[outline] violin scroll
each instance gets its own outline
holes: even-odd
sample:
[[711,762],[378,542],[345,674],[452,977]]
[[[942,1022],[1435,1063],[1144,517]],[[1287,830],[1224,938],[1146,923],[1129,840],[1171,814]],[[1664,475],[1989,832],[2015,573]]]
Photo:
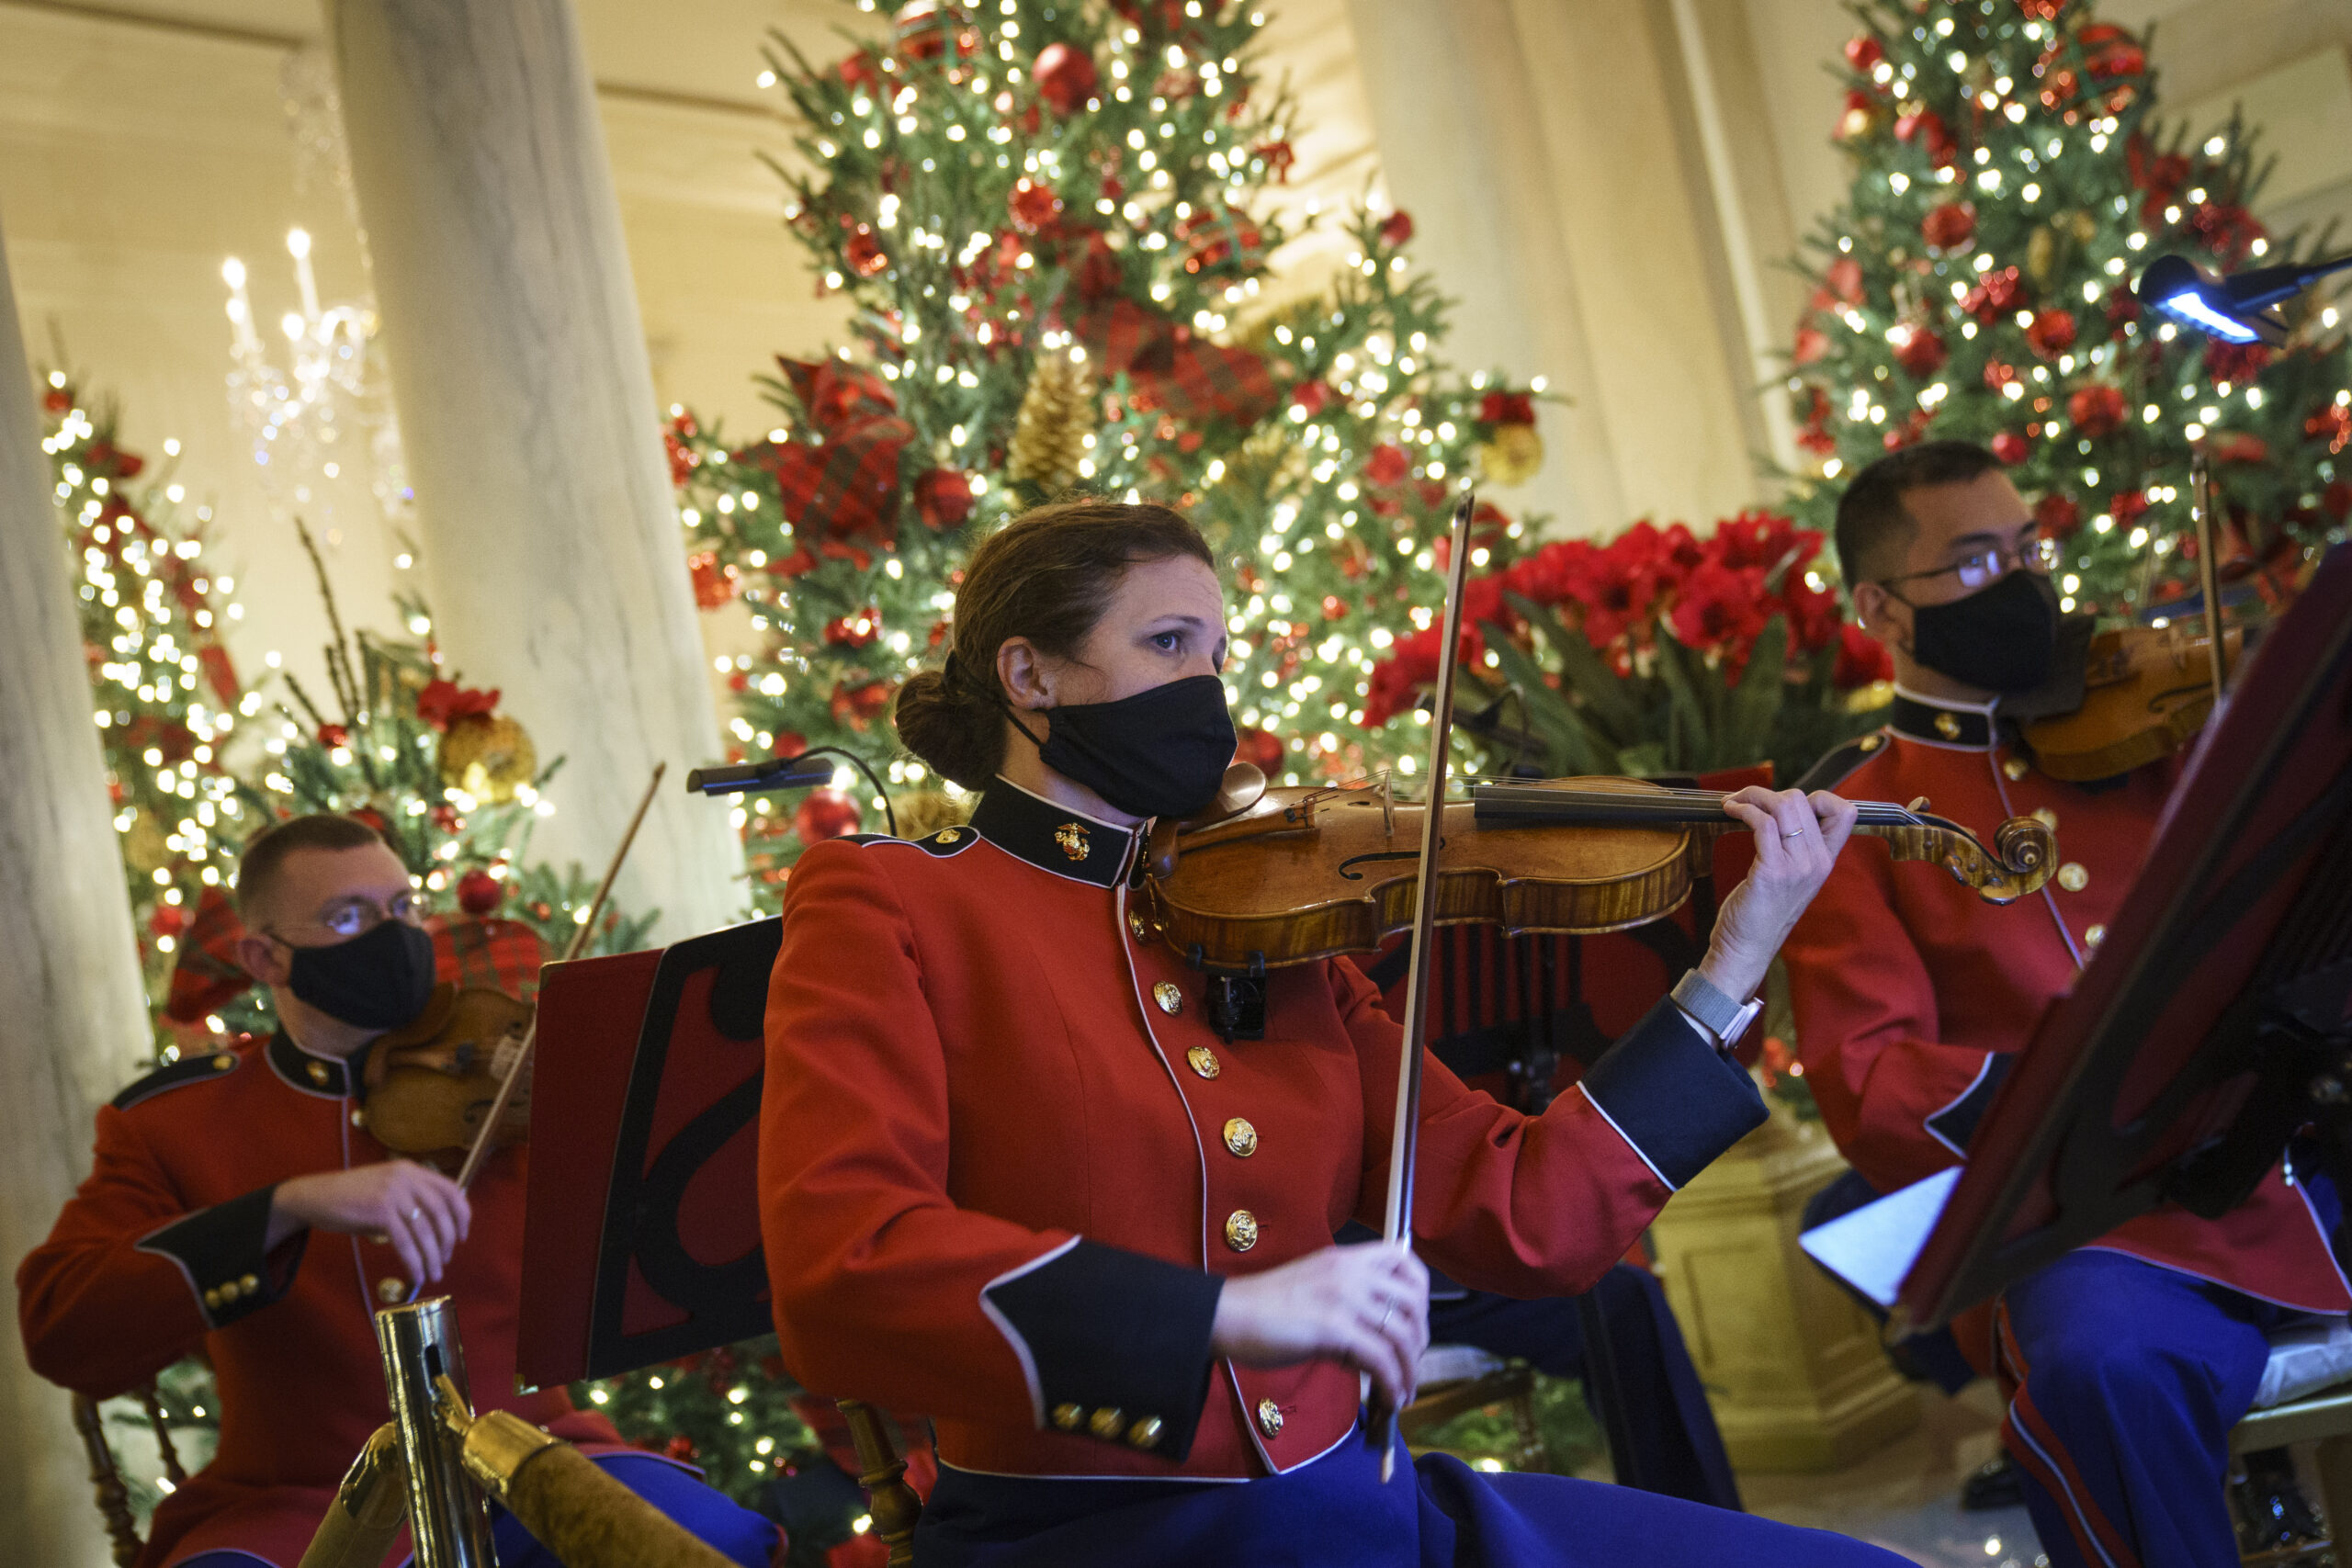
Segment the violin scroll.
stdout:
[[1987,904],[2005,905],[2040,890],[2051,874],[2057,858],[2054,835],[2047,825],[2033,817],[2012,818],[2000,824],[1989,847],[1957,825],[1938,818],[1918,816],[1915,823],[1871,828],[1872,832],[1885,840],[1894,859],[1935,862],[1945,866],[1958,883],[1973,888]]

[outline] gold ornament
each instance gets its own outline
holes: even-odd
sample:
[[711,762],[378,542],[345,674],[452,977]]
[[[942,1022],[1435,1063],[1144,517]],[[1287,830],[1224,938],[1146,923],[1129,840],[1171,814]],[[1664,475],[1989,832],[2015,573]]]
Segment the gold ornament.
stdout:
[[2039,284],[2047,283],[2056,258],[2057,238],[2055,231],[2049,225],[2040,225],[2033,230],[2029,240],[2027,268],[2029,275]]
[[171,858],[165,829],[152,812],[142,807],[137,811],[130,827],[123,834],[122,852],[127,863],[134,869],[143,874],[150,874],[168,863]]
[[2097,237],[2098,231],[2098,220],[2087,210],[2078,209],[2072,213],[2067,220],[2074,238],[2080,243],[2087,245]]
[[1490,484],[1510,489],[1525,483],[1541,469],[1544,453],[1542,439],[1532,425],[1514,423],[1498,426],[1492,439],[1477,446],[1476,454],[1483,478]]
[[970,796],[960,802],[939,790],[923,790],[910,793],[894,803],[899,836],[908,840],[923,839],[945,828],[961,826],[970,819]]
[[1018,412],[1016,428],[1010,443],[1006,473],[1011,481],[1032,484],[1048,495],[1068,488],[1076,479],[1086,437],[1096,424],[1095,381],[1084,366],[1060,355],[1041,355],[1035,362]]
[[444,736],[438,753],[437,769],[443,784],[489,804],[512,800],[517,788],[530,782],[536,771],[536,750],[520,723],[503,716],[475,716],[457,720]]

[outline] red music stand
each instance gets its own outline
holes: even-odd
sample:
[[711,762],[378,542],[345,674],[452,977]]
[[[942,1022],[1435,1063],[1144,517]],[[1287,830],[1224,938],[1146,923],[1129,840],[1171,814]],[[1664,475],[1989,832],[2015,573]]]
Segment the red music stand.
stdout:
[[2052,1005],[1980,1128],[1951,1196],[1901,1285],[1895,1331],[1931,1329],[2026,1274],[2167,1201],[2214,1218],[2247,1197],[2300,1128],[2313,1123],[2343,1150],[2352,1140],[2352,547],[2331,550],[2302,597],[2263,641],[2205,734],[2167,809],[2139,881],[2073,992]]
[[610,1376],[772,1331],[755,1192],[757,1120],[764,1058],[762,1025],[771,972],[780,945],[780,921],[771,918],[691,939],[670,948],[550,964],[541,975],[519,1326],[518,1376],[532,1387]]

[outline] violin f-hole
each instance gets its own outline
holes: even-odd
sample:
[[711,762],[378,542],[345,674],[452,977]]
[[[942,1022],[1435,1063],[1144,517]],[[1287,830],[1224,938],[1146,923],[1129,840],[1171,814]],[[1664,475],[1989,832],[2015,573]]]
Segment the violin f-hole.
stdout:
[[[1363,874],[1352,869],[1364,863],[1403,861],[1419,861],[1419,851],[1400,850],[1396,851],[1370,852],[1351,857],[1337,866],[1337,874],[1349,881],[1363,880]],[[1439,845],[1441,852],[1445,846],[1445,840],[1441,838]]]

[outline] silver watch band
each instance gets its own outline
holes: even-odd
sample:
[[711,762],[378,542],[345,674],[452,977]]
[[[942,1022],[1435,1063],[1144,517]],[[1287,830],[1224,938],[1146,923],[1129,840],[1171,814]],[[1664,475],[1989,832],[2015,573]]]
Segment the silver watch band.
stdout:
[[1695,969],[1684,973],[1669,995],[1679,1008],[1714,1036],[1719,1048],[1728,1049],[1740,1038],[1761,1006],[1760,1000],[1751,1000],[1743,1005],[1731,999]]

